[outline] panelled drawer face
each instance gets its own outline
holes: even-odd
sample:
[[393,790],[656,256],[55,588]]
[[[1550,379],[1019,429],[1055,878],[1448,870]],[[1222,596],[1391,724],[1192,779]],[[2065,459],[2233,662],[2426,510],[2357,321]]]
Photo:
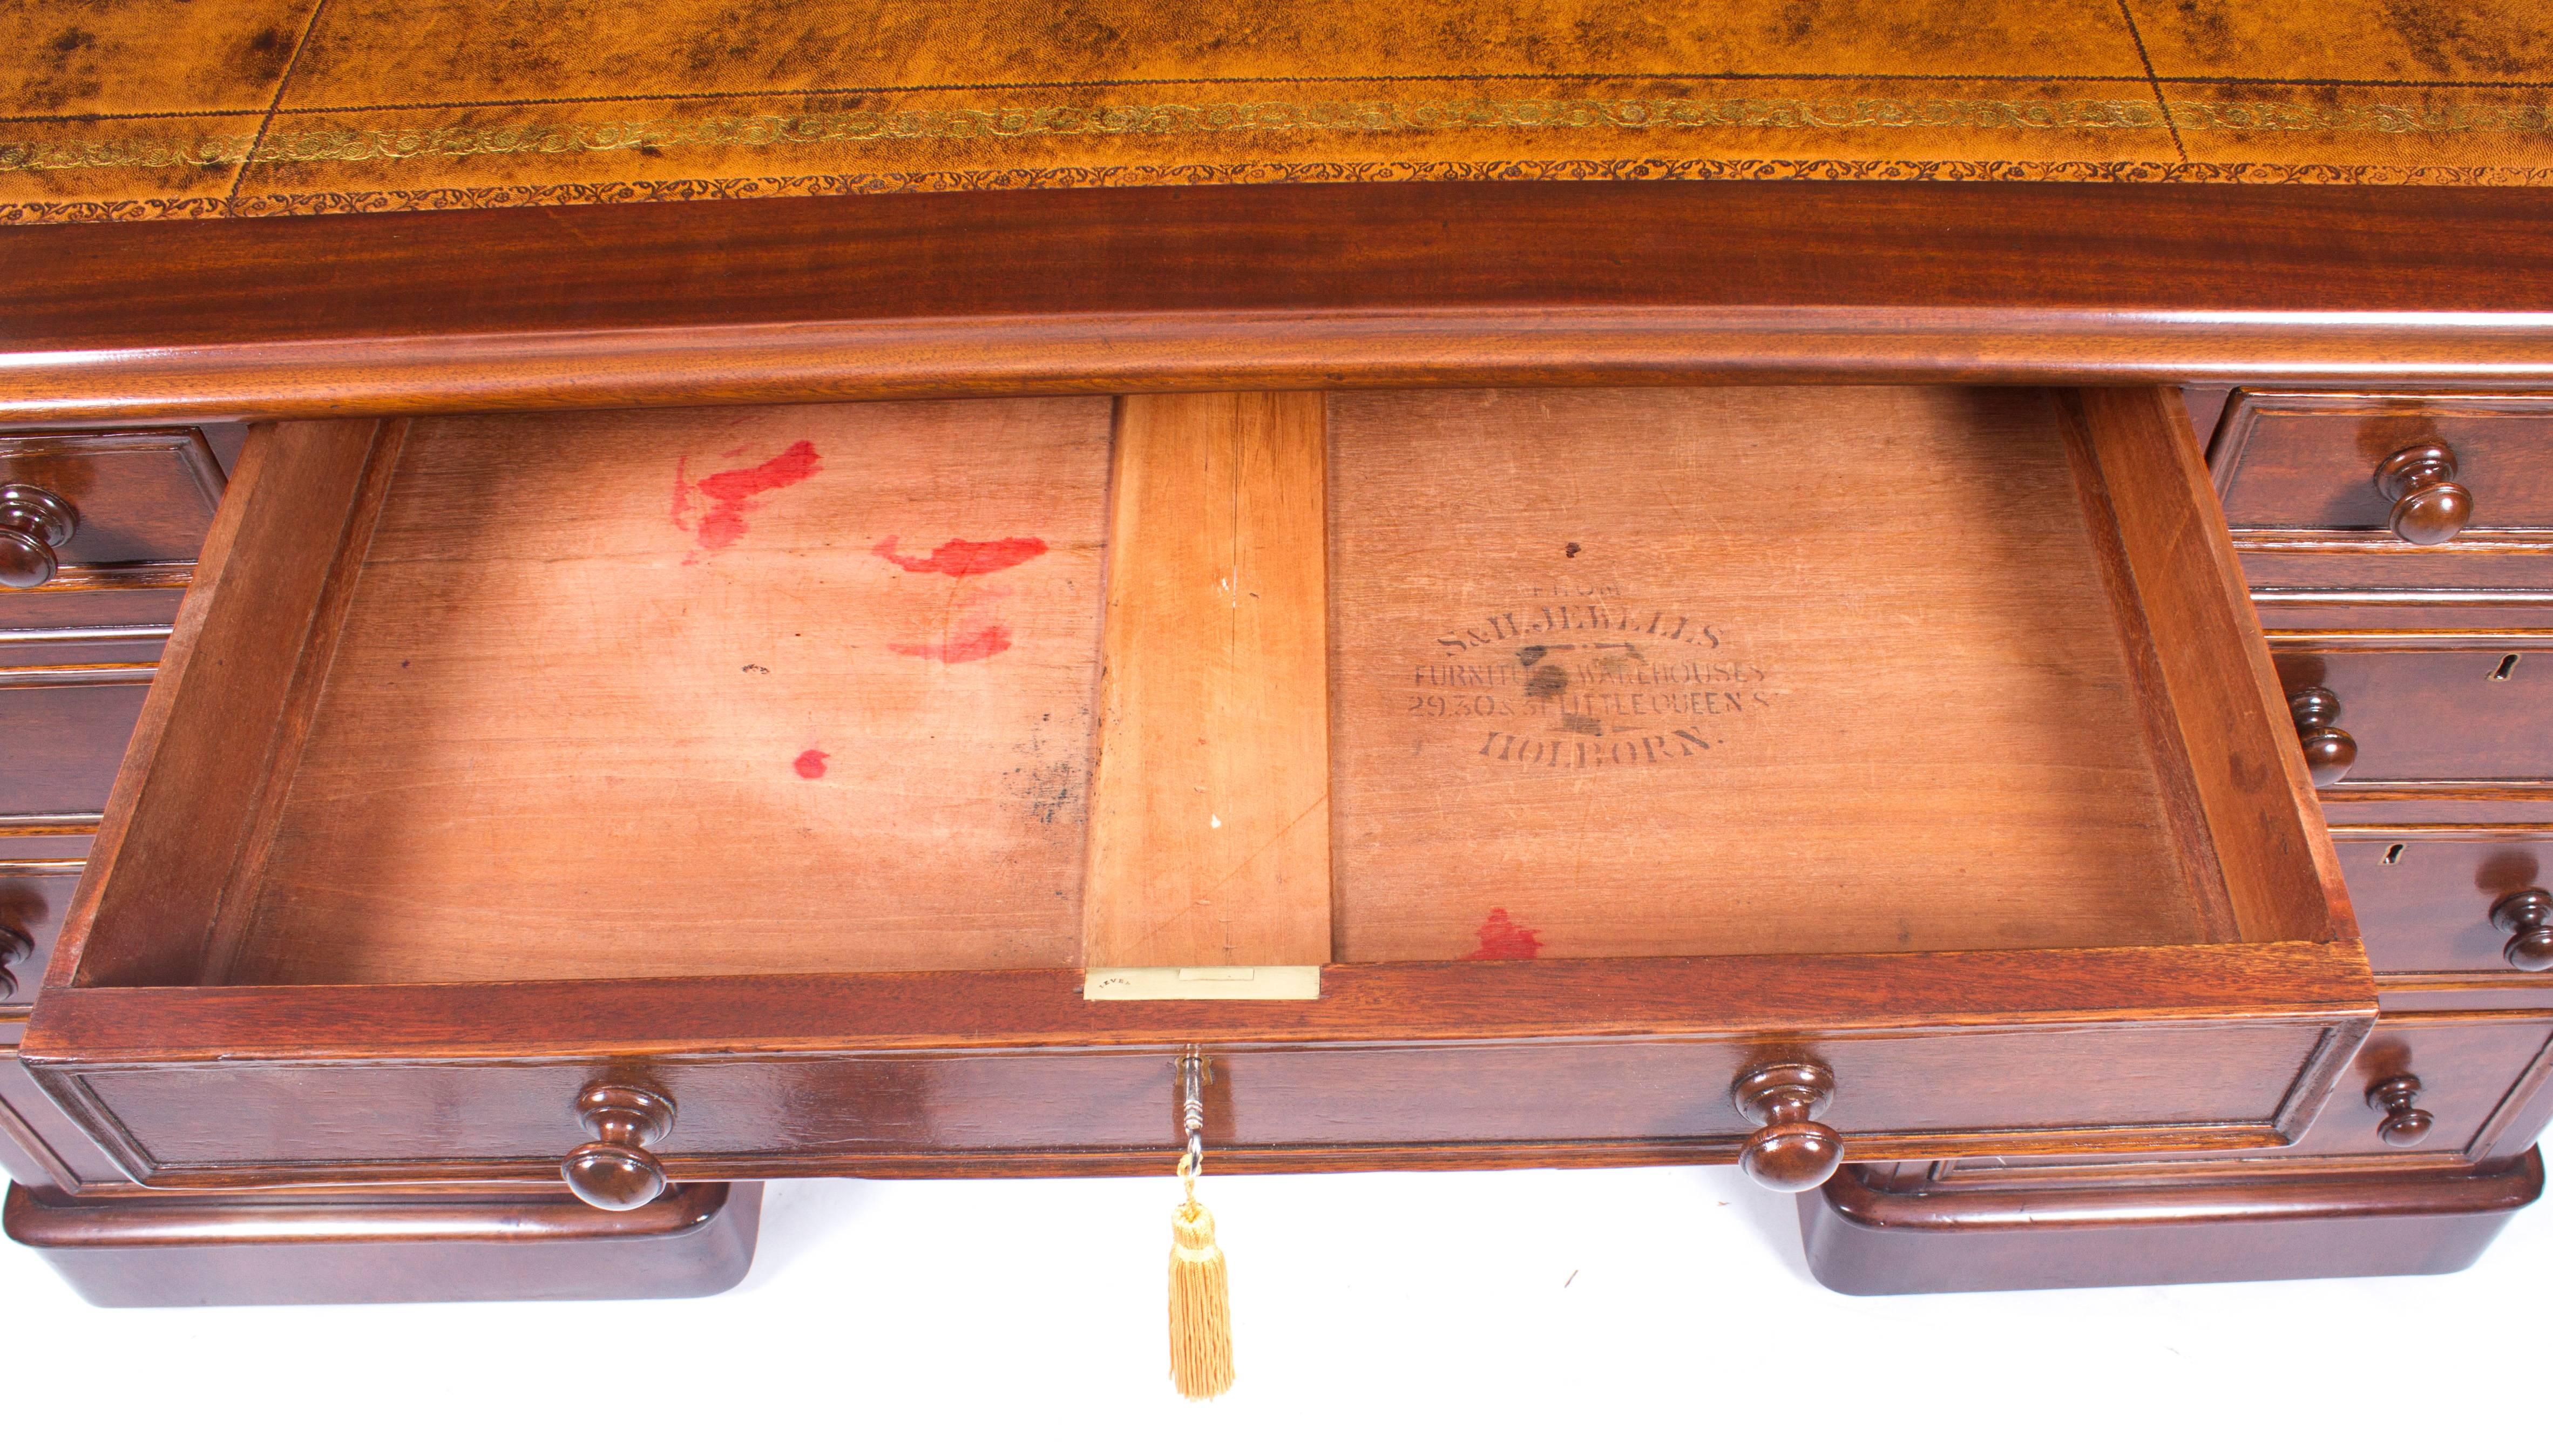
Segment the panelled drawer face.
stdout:
[[2489,838],[2453,839],[2412,833],[2397,839],[2352,828],[2336,844],[2372,964],[2379,973],[2514,972],[2507,955],[2514,932],[2494,924],[2493,908],[2530,889],[2553,889],[2553,839]]
[[[2544,1130],[2553,1100],[2553,1020],[2500,1013],[2388,1013],[2371,1034],[2310,1129],[2296,1142],[2270,1155],[2278,1158],[2355,1158],[2377,1155],[2428,1161],[2504,1159],[2524,1151]],[[2014,1174],[2060,1177],[2070,1172],[2117,1174],[2153,1164],[2023,1156],[1958,1159],[1932,1171],[1941,1181],[1975,1185]]]
[[[2382,1020],[2317,1121],[2292,1150],[2302,1156],[2410,1152],[2441,1154],[2468,1152],[2477,1158],[2518,1152],[2532,1142],[2540,1126],[2512,1126],[2553,1064],[2553,1022],[2490,1017],[2414,1016]],[[2387,1083],[2406,1076],[2417,1080],[2417,1088]]]
[[[1797,1123],[1831,1080],[1834,1124],[1878,1157],[1976,1149],[2258,1148],[2295,1134],[2376,1013],[2325,834],[2178,400],[2167,392],[1928,388],[1436,392],[938,401],[292,423],[253,441],[24,1043],[28,1065],[147,1176],[220,1177],[222,1168],[537,1171],[578,1142],[577,1098],[615,1076],[676,1104],[661,1154],[680,1176],[723,1176],[944,1157],[1086,1158],[1173,1141],[1170,1065],[1185,1045],[1216,1061],[1215,1140],[1265,1160],[1621,1161],[1733,1155],[1756,1120]],[[1318,975],[1305,997],[1194,996],[1264,966]],[[1918,707],[1874,720],[1871,687],[1914,674]],[[1152,974],[1165,999],[1104,995]]]
[[2495,647],[2463,650],[2278,650],[2275,656],[2281,684],[2290,694],[2319,686],[2337,697],[2340,709],[2333,725],[2348,735],[2357,752],[2341,786],[2477,780],[2553,781],[2553,652],[2525,644],[2512,651]]
[[[1244,1155],[1388,1145],[1692,1144],[1696,1157],[1725,1156],[1750,1129],[1723,1090],[1757,1053],[1729,1042],[1606,1046],[1555,1042],[1527,1047],[1247,1050],[1218,1056],[1208,1107],[1220,1153]],[[1136,1052],[1062,1057],[931,1057],[663,1062],[651,1079],[678,1107],[674,1129],[656,1149],[678,1178],[785,1175],[793,1159],[836,1157],[874,1168],[932,1154],[1089,1153],[1166,1145],[1176,1136],[1168,1055]],[[596,1068],[567,1065],[479,1067],[305,1067],[101,1072],[79,1078],[75,1095],[119,1108],[123,1150],[140,1175],[161,1179],[242,1163],[411,1164],[474,1160],[538,1171],[580,1140],[571,1105]],[[2310,1054],[2322,1033],[2308,1026],[2261,1024],[2232,1035],[2170,1028],[1827,1040],[1799,1047],[1833,1068],[1842,1087],[1826,1120],[1868,1147],[1888,1137],[2016,1134],[2069,1126],[2235,1125],[2263,1118],[2289,1094],[2285,1068]],[[2061,1067],[2115,1055],[2135,1063],[2136,1076],[2066,1078]]]
[[103,809],[121,757],[142,708],[151,671],[147,666],[124,668],[111,665],[97,668],[0,668],[0,751],[5,751],[7,772],[0,774],[0,816],[70,817],[95,814]]
[[[12,835],[83,831],[102,809],[223,491],[224,473],[202,432],[192,427],[76,432],[0,432],[0,559],[10,580],[0,587],[0,817]],[[49,917],[58,917],[70,881],[53,884]],[[41,970],[41,962],[17,972],[23,985]],[[26,908],[0,903],[0,919]],[[11,858],[8,840],[0,840],[0,862]]]
[[2471,498],[2470,521],[2461,532],[2513,529],[2553,531],[2553,394],[2426,397],[2240,392],[2235,398],[2217,454],[2217,472],[2229,523],[2239,531],[2253,528],[2350,531],[2387,537],[2395,505],[2376,484],[2380,467],[2405,449],[2443,444],[2455,460],[2450,476]]
[[200,433],[190,428],[68,434],[0,434],[0,485],[39,491],[68,506],[71,520],[68,538],[51,546],[65,583],[77,583],[97,569],[192,561],[207,530],[222,491],[222,471]]
[[2236,391],[2215,444],[2212,469],[2264,621],[2274,626],[2325,624],[2334,608],[2381,615],[2396,627],[2553,625],[2553,394],[2408,396]]

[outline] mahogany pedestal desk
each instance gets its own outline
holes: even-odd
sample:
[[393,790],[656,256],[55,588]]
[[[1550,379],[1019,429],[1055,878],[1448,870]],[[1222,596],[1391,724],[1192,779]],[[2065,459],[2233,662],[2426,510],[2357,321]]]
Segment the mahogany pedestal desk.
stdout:
[[762,1178],[1166,1172],[1179,1138],[1173,1069],[1192,1049],[1208,1065],[1207,1142],[1226,1171],[1729,1162],[1794,1189],[1819,1278],[1863,1291],[2452,1270],[2538,1193],[2553,1051],[2544,838],[2552,833],[2553,484],[2553,208],[2525,188],[1422,182],[998,192],[23,228],[0,233],[11,585],[0,601],[9,936],[8,1230],[101,1303],[709,1293],[744,1273]]
[[1015,6],[120,0],[0,15],[0,1148],[8,1231],[101,1303],[705,1294],[745,1272],[763,1178],[1170,1172],[1193,1056],[1216,1169],[1405,1169],[1736,1161],[1799,1201],[1818,1278],[1856,1291],[2454,1270],[2541,1190],[2533,1143],[2553,1109],[2553,43],[2531,3],[1961,0],[1633,7]]

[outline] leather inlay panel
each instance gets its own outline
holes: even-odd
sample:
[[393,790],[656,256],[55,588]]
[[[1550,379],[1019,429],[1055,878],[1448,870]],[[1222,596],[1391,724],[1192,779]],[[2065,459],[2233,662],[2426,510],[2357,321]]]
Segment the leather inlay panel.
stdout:
[[[0,123],[0,216],[14,221],[581,202],[891,189],[1467,176],[2329,181],[2525,183],[2544,179],[2553,149],[2536,86],[2546,78],[2541,29],[2515,0],[2475,7],[2346,0],[2268,8],[2209,0],[1803,0],[1777,7],[1688,7],[1659,13],[1590,1],[1471,0],[1454,11],[1262,0],[1218,11],[1211,22],[1153,0],[972,10],[892,0],[824,7],[677,0],[588,9],[459,0],[344,0],[311,14],[308,0],[95,5],[96,23],[21,25],[0,84],[19,109]],[[174,9],[187,23],[146,43],[148,17]]]

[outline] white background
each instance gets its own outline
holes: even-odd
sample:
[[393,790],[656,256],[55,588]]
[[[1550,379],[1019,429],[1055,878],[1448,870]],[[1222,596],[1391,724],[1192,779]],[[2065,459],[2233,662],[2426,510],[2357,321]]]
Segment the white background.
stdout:
[[1830,1294],[1807,1276],[1789,1197],[1758,1192],[1725,1168],[1210,1178],[1201,1186],[1233,1266],[1241,1385],[1222,1400],[1193,1407],[1172,1395],[1164,1372],[1164,1280],[1174,1179],[773,1183],[756,1267],[738,1290],[703,1301],[106,1311],[86,1307],[29,1251],[0,1245],[0,1450],[552,1452],[575,1456],[742,1450],[1231,1452],[1498,1451],[2007,1451],[2507,1452],[2547,1450],[2539,1399],[2553,1356],[2553,1200],[2519,1215],[2472,1272],[2443,1278],[1873,1298]]

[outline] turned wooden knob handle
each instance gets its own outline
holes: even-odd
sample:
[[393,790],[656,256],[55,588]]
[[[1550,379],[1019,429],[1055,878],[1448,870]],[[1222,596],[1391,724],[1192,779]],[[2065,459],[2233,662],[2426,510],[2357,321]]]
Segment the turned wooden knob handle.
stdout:
[[2287,696],[2287,716],[2295,719],[2295,741],[2305,749],[2305,770],[2316,789],[2339,783],[2359,759],[2359,740],[2333,727],[2341,717],[2341,695],[2325,687],[2303,687]]
[[5,921],[0,921],[0,1000],[13,999],[17,994],[19,983],[14,972],[31,957],[34,948],[33,940],[21,929]]
[[42,488],[16,484],[0,484],[0,587],[23,589],[43,586],[54,578],[58,567],[57,549],[69,543],[78,521],[68,502]]
[[1802,1191],[1822,1185],[1842,1162],[1842,1139],[1833,1129],[1815,1120],[1832,1101],[1835,1081],[1830,1068],[1811,1063],[1787,1063],[1758,1067],[1745,1073],[1732,1085],[1731,1098],[1738,1111],[1761,1129],[1748,1138],[1739,1155],[1739,1166],[1756,1183],[1780,1191]]
[[655,1092],[629,1086],[600,1085],[589,1088],[578,1098],[577,1112],[593,1140],[570,1153],[562,1163],[562,1174],[570,1188],[585,1202],[607,1210],[625,1211],[646,1205],[664,1192],[669,1183],[661,1164],[645,1150],[671,1133],[675,1109],[671,1100]]
[[2452,450],[2441,442],[2427,442],[2397,451],[2378,467],[2376,489],[2392,504],[2388,522],[2395,534],[2407,542],[2425,545],[2442,543],[2456,536],[2471,520],[2474,503],[2469,491],[2453,479],[2458,463]]
[[2426,1138],[2435,1122],[2432,1114],[2415,1106],[2414,1102],[2422,1087],[2419,1077],[2407,1073],[2386,1078],[2370,1087],[2366,1100],[2370,1108],[2384,1115],[2379,1134],[2389,1147],[2402,1148],[2414,1147]]
[[2291,694],[2287,700],[2312,784],[2321,788],[2341,781],[2355,761],[2358,751],[2353,737],[2334,726],[2342,708],[2337,695],[2323,687],[2310,687]]
[[2512,937],[2502,952],[2506,962],[2520,971],[2537,972],[2553,969],[2553,893],[2535,886],[2505,896],[2492,907],[2492,924]]

